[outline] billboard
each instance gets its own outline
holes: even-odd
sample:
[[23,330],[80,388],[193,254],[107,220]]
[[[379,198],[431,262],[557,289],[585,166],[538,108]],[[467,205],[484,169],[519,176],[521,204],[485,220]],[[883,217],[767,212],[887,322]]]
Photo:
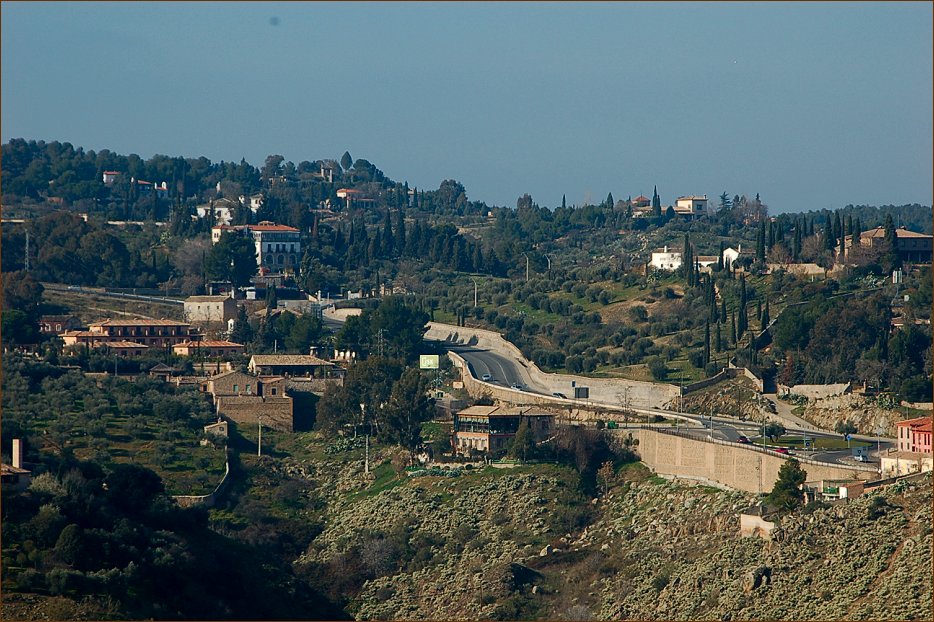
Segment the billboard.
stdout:
[[440,364],[440,355],[420,355],[420,369],[438,369]]

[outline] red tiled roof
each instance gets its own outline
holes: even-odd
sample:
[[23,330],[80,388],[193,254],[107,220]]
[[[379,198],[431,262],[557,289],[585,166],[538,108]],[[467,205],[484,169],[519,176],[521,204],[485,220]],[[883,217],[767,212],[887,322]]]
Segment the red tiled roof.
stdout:
[[910,428],[913,430],[929,432],[932,431],[932,416],[920,417],[901,421],[896,424],[899,427],[905,426]]
[[150,347],[146,345],[129,341],[113,341],[100,345],[105,345],[110,348],[146,349]]
[[203,341],[187,341],[174,345],[173,348],[193,347],[197,348],[201,347],[205,348],[228,347],[232,348],[235,347],[245,347],[241,344],[223,340],[205,340]]
[[[895,229],[897,239],[898,238],[930,238],[933,236],[900,228]],[[882,238],[885,234],[885,229],[881,226],[861,232],[860,238]]]
[[190,323],[171,320],[159,319],[107,319],[92,323],[91,322],[90,327],[99,326],[190,326]]
[[122,174],[121,172],[117,171],[104,171],[103,174],[108,175],[118,175]]

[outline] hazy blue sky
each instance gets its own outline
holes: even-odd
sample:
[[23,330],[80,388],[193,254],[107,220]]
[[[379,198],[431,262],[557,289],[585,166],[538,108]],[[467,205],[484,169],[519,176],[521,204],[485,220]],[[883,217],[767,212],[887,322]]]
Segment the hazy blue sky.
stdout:
[[839,207],[849,203],[932,202],[932,3],[675,4],[663,3],[536,4],[66,3],[2,3],[2,137],[68,141],[77,146],[125,153],[206,156],[214,161],[246,159],[257,166],[273,152],[295,162],[351,154],[371,161],[390,177],[429,190],[448,177],[463,182],[471,199],[514,206],[518,196],[528,191],[539,204],[555,206],[565,192],[569,203],[650,194],[655,183],[665,204],[682,194],[759,193],[774,212]]

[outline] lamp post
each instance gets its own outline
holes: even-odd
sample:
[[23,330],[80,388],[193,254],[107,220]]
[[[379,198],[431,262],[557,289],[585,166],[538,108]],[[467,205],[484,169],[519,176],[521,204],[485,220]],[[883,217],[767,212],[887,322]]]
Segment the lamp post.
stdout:
[[[365,461],[364,470],[365,474],[369,474],[369,429],[370,428],[366,427],[365,432]],[[365,411],[366,403],[360,403],[360,409],[361,409],[363,425],[366,426],[366,422]]]
[[478,283],[477,279],[472,277],[472,278],[474,285],[474,307],[476,308],[478,305]]

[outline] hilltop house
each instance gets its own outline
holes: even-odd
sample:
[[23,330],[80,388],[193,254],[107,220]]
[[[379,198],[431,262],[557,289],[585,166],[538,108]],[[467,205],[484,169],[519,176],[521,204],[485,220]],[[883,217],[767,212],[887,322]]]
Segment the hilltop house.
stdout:
[[343,376],[343,370],[332,363],[311,355],[276,354],[266,355],[255,354],[251,358],[248,367],[250,371],[257,374],[274,375],[320,377],[339,377]]
[[679,269],[682,264],[682,253],[679,251],[670,250],[667,245],[662,249],[656,249],[651,255],[650,266],[658,270],[664,270],[671,271]]
[[677,198],[674,208],[675,214],[690,220],[696,219],[707,215],[708,200],[706,195],[702,196],[695,196],[691,195]]
[[227,233],[252,237],[256,248],[257,263],[260,269],[284,271],[285,270],[296,271],[302,256],[300,233],[298,229],[289,226],[276,224],[268,221],[263,221],[255,225],[239,225],[235,226],[223,225],[212,227],[212,243],[216,244],[220,241],[222,234]]
[[725,269],[730,269],[735,261],[741,257],[739,256],[744,255],[741,243],[736,249],[729,247],[723,250],[723,264]]
[[527,421],[534,439],[540,441],[548,437],[554,429],[555,415],[528,407],[508,408],[497,406],[472,406],[454,414],[453,436],[452,441],[456,453],[465,454],[475,451],[490,453],[501,453],[505,451],[515,436],[520,424],[523,420]]
[[[932,249],[934,249],[934,236],[908,230],[903,227],[895,228],[896,238],[896,251],[902,261],[920,263],[932,263]],[[884,243],[885,235],[885,227],[877,227],[860,233],[859,245],[864,248],[879,248]],[[852,236],[847,236],[845,243],[845,249],[848,256],[853,244]]]

